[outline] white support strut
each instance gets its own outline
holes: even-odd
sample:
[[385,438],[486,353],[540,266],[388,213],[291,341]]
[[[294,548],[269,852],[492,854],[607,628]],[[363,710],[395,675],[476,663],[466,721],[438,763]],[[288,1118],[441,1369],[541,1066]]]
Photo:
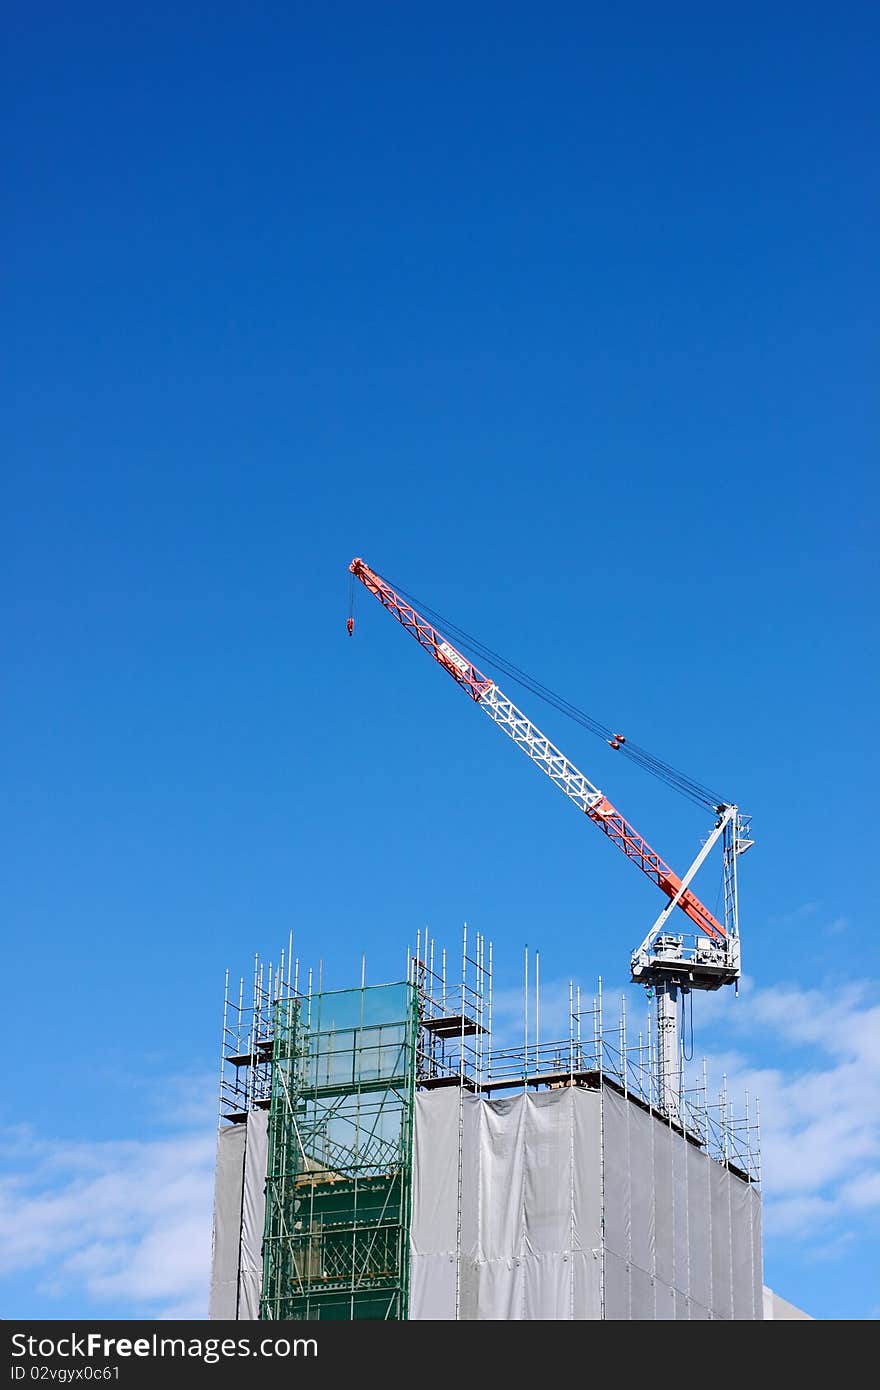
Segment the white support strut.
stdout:
[[737,816],[737,806],[730,805],[725,808],[716,825],[682,879],[679,889],[662,910],[635,955],[647,951],[651,944],[663,930],[669,918],[686,890],[726,827]]

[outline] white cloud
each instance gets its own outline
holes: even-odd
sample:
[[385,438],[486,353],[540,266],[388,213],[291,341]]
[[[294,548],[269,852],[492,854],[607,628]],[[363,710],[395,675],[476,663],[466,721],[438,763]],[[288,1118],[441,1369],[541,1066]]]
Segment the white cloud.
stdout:
[[798,1236],[806,1227],[824,1226],[834,1217],[835,1205],[831,1200],[817,1196],[804,1196],[802,1197],[784,1198],[773,1204],[771,1220],[772,1229],[776,1235]]
[[149,1141],[63,1143],[38,1140],[31,1131],[19,1130],[14,1151],[21,1166],[0,1181],[0,1267],[6,1277],[20,1277],[24,1271],[34,1271],[41,1304],[32,1315],[50,1317],[54,1298],[79,1291],[84,1312],[115,1300],[130,1304],[133,1317],[205,1317],[207,1307],[215,1137],[210,1124],[198,1133],[179,1133]]
[[843,1190],[843,1198],[847,1204],[857,1208],[880,1207],[880,1171],[875,1172],[863,1174],[858,1178],[846,1184]]
[[810,900],[798,905],[789,911],[772,915],[768,919],[771,926],[785,926],[798,924],[813,918],[820,912],[822,905],[819,900]]
[[[810,1255],[841,1253],[861,1229],[867,1214],[880,1204],[880,1005],[873,1003],[878,989],[869,983],[808,990],[794,984],[745,991],[741,1000],[717,1002],[708,1038],[714,1073],[726,1072],[730,1089],[760,1097],[763,1183],[766,1228],[769,1236],[804,1248]],[[733,1043],[733,1049],[722,1050],[724,1042]]]

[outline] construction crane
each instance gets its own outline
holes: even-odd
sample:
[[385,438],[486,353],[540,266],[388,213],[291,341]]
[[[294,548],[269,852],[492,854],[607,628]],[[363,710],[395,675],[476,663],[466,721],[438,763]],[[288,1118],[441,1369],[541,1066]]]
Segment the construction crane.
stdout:
[[[741,976],[737,868],[737,857],[751,847],[750,822],[734,804],[720,802],[712,807],[715,822],[687,872],[680,878],[592,782],[570,762],[512,701],[398,592],[360,558],[353,559],[349,570],[492,720],[608,839],[661,890],[668,900],[638,948],[631,955],[631,980],[651,990],[656,1000],[658,1091],[662,1110],[676,1121],[681,1113],[682,1077],[679,1001],[692,990],[716,990],[723,985],[736,985]],[[690,884],[718,841],[722,844],[723,920],[719,920],[691,891]],[[676,931],[669,921],[677,910],[685,915],[692,929]],[[646,754],[638,760],[651,770],[670,768]],[[627,747],[623,734],[612,734],[606,741],[616,750]],[[682,790],[699,785],[675,773]],[[351,635],[354,623],[350,614],[347,628]]]

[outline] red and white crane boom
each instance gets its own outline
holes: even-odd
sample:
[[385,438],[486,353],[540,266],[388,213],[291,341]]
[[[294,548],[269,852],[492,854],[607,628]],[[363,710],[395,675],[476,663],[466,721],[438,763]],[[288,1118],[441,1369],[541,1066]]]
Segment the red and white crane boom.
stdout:
[[[678,876],[584,773],[580,772],[508,697],[387,582],[358,557],[349,564],[351,572],[475,702],[550,779],[669,899],[641,946],[632,954],[632,978],[657,990],[660,1033],[661,1094],[667,1097],[667,1109],[676,1110],[680,1079],[675,1001],[678,992],[693,988],[714,989],[737,980],[740,974],[735,858],[752,842],[745,838],[748,828],[734,805],[719,805],[714,829],[684,877]],[[724,842],[724,924],[687,887],[720,836]],[[684,937],[666,934],[666,924],[675,908],[681,909],[698,932],[687,945]]]

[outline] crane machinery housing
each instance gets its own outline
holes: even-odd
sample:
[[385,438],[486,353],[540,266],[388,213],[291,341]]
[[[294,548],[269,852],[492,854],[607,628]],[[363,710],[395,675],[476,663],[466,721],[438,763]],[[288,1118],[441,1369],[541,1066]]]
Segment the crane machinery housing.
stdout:
[[[713,799],[706,789],[602,726],[556,696],[550,701],[605,738],[612,748],[626,752],[648,770],[657,773],[713,811],[715,823],[685,874],[677,875],[594,783],[580,771],[485,674],[414,607],[412,601],[357,557],[348,568],[364,586],[475,703],[611,842],[661,890],[667,900],[641,943],[631,954],[631,979],[652,991],[656,1001],[658,1091],[665,1114],[678,1120],[683,1086],[679,1005],[691,990],[716,990],[725,984],[737,986],[741,972],[737,860],[752,844],[749,820],[735,804]],[[723,913],[717,918],[691,890],[692,880],[720,840],[722,857]],[[523,674],[480,644],[475,644],[516,679]],[[678,911],[688,919],[688,927],[676,930],[671,919]],[[543,698],[553,694],[534,681],[529,687]],[[348,616],[348,632],[353,633],[353,615]]]

